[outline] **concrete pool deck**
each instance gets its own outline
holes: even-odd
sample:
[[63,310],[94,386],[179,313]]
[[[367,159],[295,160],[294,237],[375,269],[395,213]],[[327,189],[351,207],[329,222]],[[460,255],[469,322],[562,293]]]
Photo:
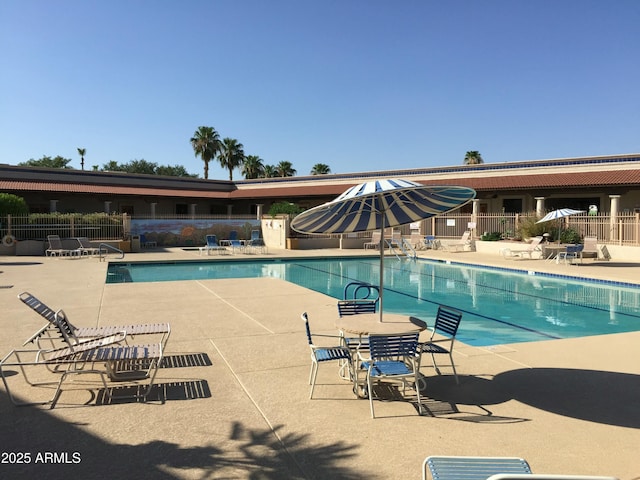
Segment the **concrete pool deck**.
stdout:
[[[422,371],[428,379],[423,401],[428,413],[420,417],[410,401],[394,401],[391,389],[387,401],[376,401],[376,420],[370,418],[368,401],[354,398],[349,384],[340,380],[333,365],[321,365],[314,400],[308,400],[309,353],[299,315],[307,310],[314,332],[335,334],[335,299],[274,278],[121,284],[104,284],[107,263],[91,257],[78,260],[37,257],[0,257],[0,354],[9,353],[42,326],[42,321],[15,297],[26,289],[54,308],[63,308],[73,322],[84,326],[161,321],[171,322],[172,334],[167,347],[167,365],[158,372],[157,387],[147,403],[122,402],[102,403],[97,384],[63,391],[55,409],[13,406],[0,385],[1,478],[75,478],[136,477],[162,479],[243,478],[420,479],[422,460],[429,455],[519,456],[527,459],[535,473],[611,475],[627,480],[640,478],[640,463],[637,452],[640,441],[640,332],[479,348],[456,344],[455,357],[461,385],[457,386],[445,364],[442,377],[436,375],[426,358]],[[635,283],[640,282],[640,263],[586,261],[578,267],[535,260],[513,260],[471,252],[425,251],[420,254],[433,258]],[[197,251],[158,250],[126,255],[125,261],[219,259],[216,255],[200,257]],[[347,250],[295,251],[271,251],[266,257],[354,255],[366,252]],[[36,398],[39,388],[18,386],[16,393],[24,398]],[[17,463],[19,453],[30,453],[30,463]]]

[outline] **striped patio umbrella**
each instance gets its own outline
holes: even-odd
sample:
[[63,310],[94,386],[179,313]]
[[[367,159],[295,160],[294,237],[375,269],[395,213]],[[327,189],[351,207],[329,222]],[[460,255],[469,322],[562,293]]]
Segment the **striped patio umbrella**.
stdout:
[[350,188],[332,201],[305,211],[293,219],[290,227],[301,233],[312,234],[338,234],[380,230],[380,319],[382,322],[383,304],[383,289],[384,229],[418,221],[450,211],[463,205],[475,198],[476,192],[471,188],[456,186],[424,185],[403,179],[387,179],[367,182]]
[[[576,210],[567,208],[560,209],[554,210],[548,213],[542,218],[535,223],[542,223],[554,220],[558,220],[575,214],[584,213],[584,211],[580,210]],[[558,245],[560,245],[561,229],[561,225],[558,228]]]

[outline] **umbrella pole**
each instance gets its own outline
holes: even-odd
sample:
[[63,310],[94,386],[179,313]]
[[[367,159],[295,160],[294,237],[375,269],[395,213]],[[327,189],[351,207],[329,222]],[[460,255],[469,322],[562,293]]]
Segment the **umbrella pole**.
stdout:
[[381,231],[379,247],[380,255],[380,263],[379,280],[380,296],[380,300],[379,321],[382,322],[383,320],[383,295],[384,289],[383,285],[384,281],[383,279],[384,265],[384,215],[382,212],[381,217]]

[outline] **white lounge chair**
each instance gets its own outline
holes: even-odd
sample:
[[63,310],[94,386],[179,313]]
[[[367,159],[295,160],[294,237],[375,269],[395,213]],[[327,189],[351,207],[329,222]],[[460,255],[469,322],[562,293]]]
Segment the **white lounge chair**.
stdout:
[[448,251],[464,251],[465,248],[471,244],[470,236],[471,232],[466,230],[460,239],[460,240],[456,242],[443,244],[445,249]]
[[70,249],[64,248],[61,240],[59,235],[48,235],[47,239],[49,246],[45,252],[45,256],[70,256],[79,257],[81,256],[81,252],[80,248],[74,249]]
[[47,321],[44,326],[24,342],[23,346],[33,343],[43,350],[42,342],[46,340],[48,349],[79,344],[91,339],[126,332],[128,338],[140,335],[154,335],[159,336],[160,343],[165,346],[171,333],[170,324],[164,323],[130,324],[110,326],[92,327],[77,327],[71,324],[63,310],[54,310],[28,292],[22,292],[17,296],[20,300]]
[[531,472],[528,462],[522,458],[512,457],[484,457],[462,456],[428,456],[423,463],[423,480],[430,478],[440,480],[485,480],[492,475],[499,474],[522,474],[530,476]]
[[516,250],[508,248],[504,249],[501,251],[504,257],[518,257],[522,258],[525,256],[532,258],[533,253],[539,253],[540,257],[542,256],[542,250],[540,246],[543,239],[543,236],[536,236],[531,241],[526,249],[518,249]]

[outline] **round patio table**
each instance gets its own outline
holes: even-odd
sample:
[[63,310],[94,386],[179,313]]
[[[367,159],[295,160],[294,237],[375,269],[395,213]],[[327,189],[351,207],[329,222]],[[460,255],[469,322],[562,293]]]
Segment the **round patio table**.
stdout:
[[[349,315],[338,318],[335,323],[336,327],[340,330],[342,334],[347,333],[359,336],[359,340],[357,349],[368,334],[391,334],[415,332],[420,332],[427,329],[427,323],[417,317],[395,314],[383,314],[383,321],[381,322],[379,313],[373,313],[369,314],[363,314]],[[359,383],[358,366],[360,362],[357,352],[353,352],[352,360],[353,390],[358,398],[367,398],[367,389]]]
[[396,314],[383,314],[383,320],[381,323],[379,313],[373,313],[369,314],[363,314],[349,315],[338,318],[335,323],[336,328],[340,331],[361,336],[365,336],[371,334],[388,334],[414,332],[419,332],[424,330],[428,327],[426,322],[416,317]]

